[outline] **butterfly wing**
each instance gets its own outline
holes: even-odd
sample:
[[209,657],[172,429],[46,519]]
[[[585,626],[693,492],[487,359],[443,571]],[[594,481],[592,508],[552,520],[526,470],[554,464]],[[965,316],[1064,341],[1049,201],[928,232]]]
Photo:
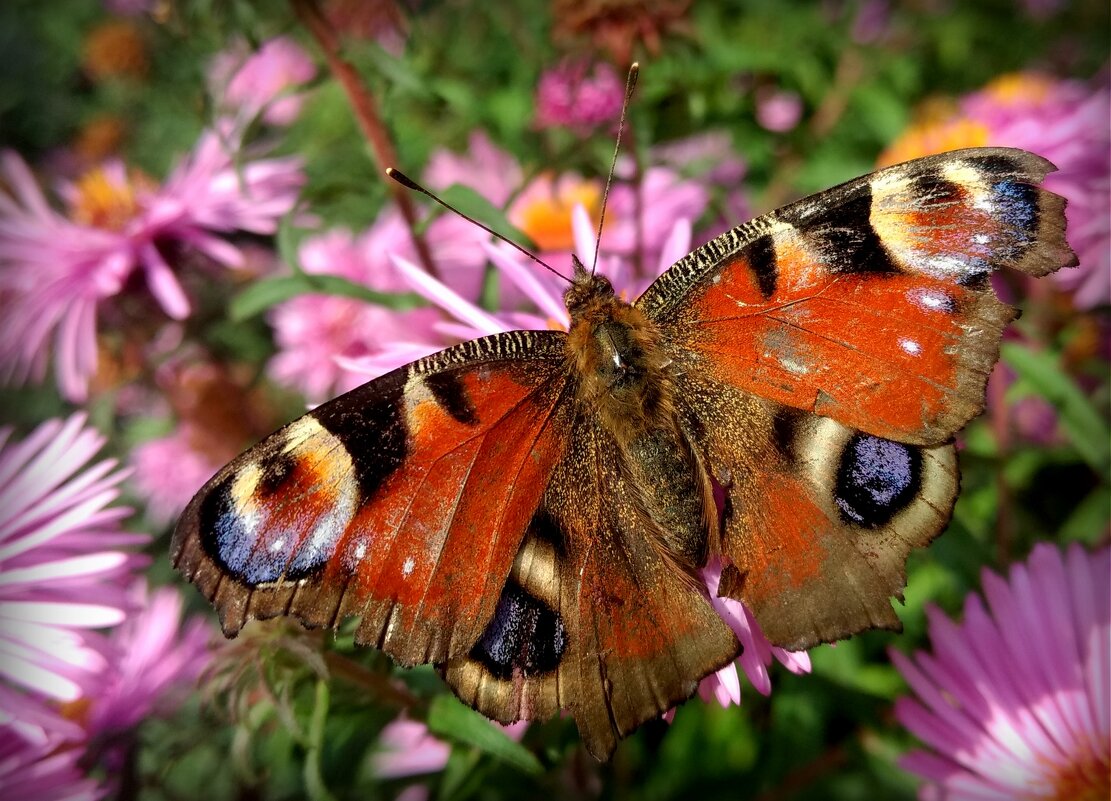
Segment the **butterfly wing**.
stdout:
[[444,668],[445,678],[462,700],[484,714],[506,723],[521,719],[546,718],[565,708],[573,715],[585,745],[599,759],[608,758],[620,738],[693,694],[700,679],[735,658],[740,645],[711,606],[704,590],[674,568],[651,541],[656,534],[634,505],[635,493],[619,463],[618,448],[608,434],[587,417],[576,421],[567,451],[552,476],[489,626],[467,656],[450,661]]
[[1052,165],[1035,155],[1012,149],[984,148],[948,153],[894,166],[795,203],[739,227],[702,246],[662,275],[636,303],[665,330],[676,352],[687,355],[686,368],[791,407],[808,410],[881,437],[922,444],[942,443],[982,410],[985,382],[998,356],[1001,332],[1015,312],[997,300],[988,283],[989,272],[1005,266],[1038,277],[1076,260],[1064,240],[1064,200],[1037,187]]
[[560,402],[565,391],[564,336],[561,332],[511,332],[464,343],[401,368],[325,404],[267,438],[222,469],[193,499],[178,524],[172,546],[173,563],[217,606],[225,633],[232,637],[248,620],[290,615],[310,626],[332,626],[348,616],[362,615],[355,641],[379,647],[402,664],[437,662],[468,652],[489,620],[547,482],[566,445],[568,404]]
[[888,599],[904,587],[906,554],[938,534],[948,521],[959,481],[950,438],[981,409],[987,376],[998,357],[1000,334],[1015,312],[995,297],[987,276],[1003,266],[1040,276],[1075,261],[1064,240],[1064,200],[1037,187],[1052,165],[1025,151],[991,148],[954,152],[897,165],[785,207],[724,234],[680,261],[653,284],[636,304],[659,325],[672,363],[684,424],[716,480],[729,490],[721,547],[729,562],[720,592],[747,602],[773,643],[798,649],[874,627],[898,628]]

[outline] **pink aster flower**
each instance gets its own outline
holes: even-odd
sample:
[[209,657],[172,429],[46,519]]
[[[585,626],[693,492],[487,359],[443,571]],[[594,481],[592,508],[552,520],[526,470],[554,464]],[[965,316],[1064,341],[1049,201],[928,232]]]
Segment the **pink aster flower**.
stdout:
[[206,131],[194,152],[180,163],[161,188],[153,188],[149,180],[129,175],[119,163],[94,170],[75,185],[63,187],[62,194],[70,203],[68,218],[51,207],[23,161],[11,151],[0,156],[0,176],[13,194],[0,193],[0,377],[14,383],[43,380],[51,355],[59,387],[66,399],[83,400],[97,364],[96,331],[98,306],[121,293],[130,277],[141,272],[148,290],[167,315],[180,320],[190,313],[190,304],[165,254],[181,247],[198,251],[224,267],[241,267],[244,255],[221,235],[237,231],[273,235],[279,218],[291,211],[304,178],[298,159],[240,159],[237,133]]
[[138,610],[112,631],[107,640],[106,661],[80,703],[84,709],[82,721],[88,741],[95,747],[102,749],[111,769],[121,756],[114,746],[131,736],[135,728],[151,715],[168,714],[178,705],[211,660],[210,643],[214,631],[204,619],[195,617],[183,623],[183,600],[174,588],[165,588],[149,591],[142,581],[132,589],[134,607]]
[[84,736],[79,725],[59,715],[37,699],[17,693],[0,684],[0,787],[4,787],[5,797],[43,801],[95,801],[108,793],[97,781],[87,778],[79,763],[84,751],[72,745]]
[[757,122],[766,130],[777,133],[783,133],[793,130],[801,120],[803,109],[801,97],[796,92],[770,87],[760,87],[755,91],[756,113]]
[[736,662],[729,664],[701,681],[698,690],[700,698],[707,702],[715,701],[723,707],[741,703],[741,689],[737,668],[738,663],[749,681],[757,691],[766,696],[771,694],[771,683],[768,668],[775,659],[794,674],[810,673],[811,665],[808,653],[787,651],[770,643],[764,635],[758,623],[746,606],[741,602],[718,596],[722,564],[716,560],[701,571],[711,602],[715,610],[734,632],[743,647],[742,653]]
[[[424,354],[436,349],[441,341],[432,328],[441,315],[429,308],[400,311],[348,297],[305,295],[276,306],[269,315],[279,349],[268,369],[274,380],[299,388],[311,401],[318,402],[368,380],[366,374],[353,374],[346,366],[353,360],[361,360],[376,375],[398,366],[394,353],[409,352]],[[357,237],[341,229],[304,240],[299,255],[305,273],[336,275],[381,292],[404,292],[410,289],[391,261],[392,256],[415,261],[416,254],[406,225],[395,207],[386,209],[371,228]],[[433,260],[446,284],[466,298],[476,298],[481,288],[483,257],[482,245],[488,234],[455,215],[437,218],[429,227],[427,238]]]
[[1080,261],[1080,268],[1056,273],[1053,279],[1074,293],[1074,300],[1081,309],[1111,303],[1111,128],[1107,125],[1111,114],[1111,91],[1106,74],[1090,86],[1078,81],[1063,81],[1036,74],[1019,74],[998,79],[983,90],[968,97],[961,103],[964,116],[987,126],[989,143],[1031,150],[1051,160],[1059,169],[1046,178],[1045,187],[1066,197],[1067,236]]
[[1111,588],[1111,550],[1104,548],[1091,554],[1075,543],[1063,554],[1055,545],[1039,544],[1025,563],[1013,565],[1007,580],[985,569],[982,575],[985,603],[974,593],[966,599],[963,624],[955,624],[935,607],[928,610],[933,653],[920,652],[911,657],[892,650],[891,658],[915,694],[896,703],[895,716],[927,746],[904,757],[902,767],[926,780],[919,796],[924,799],[1104,799],[1111,793]]
[[455,184],[459,184],[472,188],[496,206],[504,206],[521,183],[522,177],[521,168],[513,156],[497,147],[484,132],[476,131],[470,134],[467,152],[457,154],[445,149],[440,149],[433,153],[423,175],[425,183],[434,190],[442,191]]
[[[384,726],[379,738],[380,750],[372,756],[371,766],[375,775],[383,779],[394,779],[424,775],[441,771],[446,767],[451,751],[450,745],[434,736],[423,722],[399,718]],[[526,720],[504,726],[490,721],[490,725],[501,729],[507,736],[519,742],[530,724]],[[407,801],[424,801],[429,797],[428,788],[423,785],[414,784],[404,790],[398,798]]]
[[196,446],[201,438],[194,429],[194,424],[185,421],[170,435],[146,441],[134,448],[130,458],[134,473],[131,482],[145,501],[146,516],[154,524],[164,526],[170,524],[185,507],[193,496],[223,465],[235,453],[217,456]]
[[103,650],[93,630],[122,623],[130,606],[124,586],[143,558],[125,549],[146,542],[147,536],[125,533],[119,523],[131,510],[111,505],[127,472],[116,469],[116,460],[107,459],[88,466],[105,439],[86,425],[85,415],[79,413],[66,420],[47,420],[21,442],[11,442],[11,428],[0,429],[0,678],[65,702],[83,696],[91,677],[106,666]]
[[535,124],[537,128],[566,127],[583,136],[601,124],[617,120],[621,111],[624,95],[624,83],[610,64],[598,61],[592,65],[584,61],[564,63],[543,73],[537,87]]
[[260,116],[267,124],[283,126],[291,124],[299,114],[305,96],[297,90],[316,76],[316,66],[305,50],[291,37],[281,36],[265,41],[255,52],[250,52],[245,42],[239,42],[215,58],[209,72],[209,80],[213,87],[212,94],[220,99],[221,105],[238,113],[243,120],[250,120]]

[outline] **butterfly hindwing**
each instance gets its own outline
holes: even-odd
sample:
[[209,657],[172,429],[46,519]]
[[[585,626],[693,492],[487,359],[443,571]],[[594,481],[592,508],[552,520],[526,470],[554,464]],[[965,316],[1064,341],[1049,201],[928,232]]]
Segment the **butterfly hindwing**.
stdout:
[[696,371],[765,398],[829,417],[877,436],[922,444],[943,443],[982,409],[985,381],[998,356],[1001,332],[1015,313],[995,297],[987,276],[1002,266],[1038,276],[1075,261],[1064,239],[1063,199],[1037,187],[1052,165],[1037,156],[1017,150],[986,148],[952,152],[894,166],[800,201],[741,226],[704,245],[670,268],[636,303],[663,328],[672,352],[681,356],[680,371]]
[[611,436],[588,420],[579,419],[566,454],[553,475],[492,622],[468,656],[446,664],[445,678],[464,702],[501,722],[549,716],[561,708],[572,713],[587,748],[598,758],[608,758],[620,738],[693,694],[700,679],[734,658],[740,647],[734,635],[712,608],[704,590],[668,563],[651,539],[657,535],[635,505],[636,490],[630,486]]
[[796,651],[872,628],[899,629],[899,622],[888,599],[900,595],[906,580],[905,563],[910,550],[927,545],[948,523],[960,483],[954,447],[950,444],[928,447],[891,441],[848,428],[831,419],[776,404],[693,374],[684,381],[688,427],[700,431],[706,466],[728,497],[722,518],[722,553],[728,558],[718,594],[744,601],[772,643]]
[[232,636],[247,620],[288,614],[311,626],[332,626],[348,616],[362,616],[355,640],[380,647],[403,664],[438,662],[468,651],[490,617],[551,471],[562,454],[567,430],[563,334],[556,332],[513,332],[464,343],[394,371],[315,409],[240,456],[209,481],[185,511],[176,531],[172,551],[175,564],[217,605],[225,632]]

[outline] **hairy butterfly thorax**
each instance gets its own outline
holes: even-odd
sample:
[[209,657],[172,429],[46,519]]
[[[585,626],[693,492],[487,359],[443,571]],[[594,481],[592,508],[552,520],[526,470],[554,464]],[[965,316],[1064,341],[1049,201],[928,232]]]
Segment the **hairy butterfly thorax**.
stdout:
[[664,556],[688,571],[704,566],[717,517],[712,501],[712,485],[677,416],[674,401],[674,385],[670,372],[671,362],[662,346],[660,330],[640,310],[616,295],[611,284],[605,276],[589,274],[575,258],[575,278],[564,297],[571,319],[567,342],[567,363],[574,380],[580,414],[594,418],[612,439],[621,467],[635,491],[634,503],[643,525],[665,549]]

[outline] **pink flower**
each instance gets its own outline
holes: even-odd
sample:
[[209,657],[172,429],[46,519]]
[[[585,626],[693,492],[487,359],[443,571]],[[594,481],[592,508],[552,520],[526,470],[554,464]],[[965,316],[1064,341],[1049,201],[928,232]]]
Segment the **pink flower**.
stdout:
[[802,101],[799,95],[793,91],[778,89],[771,87],[760,87],[755,91],[756,113],[757,122],[768,131],[782,133],[792,130],[797,126],[802,116],[803,108]]
[[715,560],[701,571],[711,602],[715,610],[731,628],[743,646],[742,654],[735,663],[731,663],[701,681],[697,692],[704,702],[715,701],[724,707],[741,703],[741,689],[736,667],[738,662],[749,681],[757,691],[766,696],[771,694],[771,683],[768,669],[774,658],[790,671],[797,674],[809,673],[812,667],[807,652],[790,652],[771,644],[764,635],[758,623],[744,604],[729,598],[719,597],[717,593],[721,574],[721,563]]
[[418,775],[441,771],[446,764],[451,750],[449,745],[431,734],[423,722],[400,718],[388,724],[382,731],[379,738],[381,749],[372,759],[373,770],[376,776],[387,779]]
[[[276,381],[298,387],[312,402],[352,388],[366,380],[366,375],[354,375],[344,367],[352,360],[362,360],[367,364],[386,349],[414,350],[422,354],[436,349],[441,340],[432,330],[440,315],[430,308],[398,311],[352,298],[305,295],[279,305],[269,314],[279,349],[268,369]],[[299,254],[305,273],[337,275],[381,292],[400,292],[410,290],[389,259],[394,255],[413,260],[417,257],[407,228],[396,208],[390,207],[381,214],[373,226],[357,238],[345,231],[333,231],[304,241]],[[433,259],[445,281],[467,297],[475,298],[481,288],[483,253],[480,243],[486,240],[488,234],[456,216],[444,216],[429,225],[427,238]],[[388,354],[378,361],[374,375],[400,365]]]
[[221,456],[218,460],[211,454],[196,447],[199,438],[191,422],[183,422],[171,435],[143,442],[132,450],[131,461],[134,471],[131,482],[145,501],[146,516],[154,525],[165,526],[172,522],[206,481],[222,467],[226,460]]
[[423,175],[425,183],[433,190],[442,191],[455,184],[459,184],[472,188],[496,206],[503,207],[520,184],[522,177],[521,169],[513,156],[494,145],[484,132],[476,131],[470,135],[467,151],[461,155],[441,148],[433,153]]
[[911,658],[893,650],[890,656],[916,696],[898,700],[895,716],[928,747],[906,755],[900,765],[927,780],[920,793],[922,799],[1025,799],[1106,798],[1111,790],[1111,698],[1108,685],[1111,667],[1111,550],[1104,548],[1091,554],[1075,543],[1063,555],[1057,547],[1045,543],[1036,546],[1027,562],[1012,566],[1008,580],[986,570],[981,574],[987,607],[976,594],[966,598],[963,624],[955,624],[934,607],[928,610],[933,653],[919,652]]
[[1073,304],[1084,310],[1111,303],[1111,133],[1106,122],[1111,113],[1111,93],[1107,72],[1089,84],[1030,73],[1020,73],[1003,76],[961,102],[959,112],[949,118],[928,120],[910,128],[879,157],[880,166],[962,147],[1005,146],[1027,149],[1049,159],[1059,169],[1047,177],[1044,186],[1066,198],[1067,239],[1079,258],[1079,268],[1056,272],[1052,280],[1073,293]]
[[624,84],[611,65],[605,62],[597,62],[592,65],[584,61],[568,62],[544,72],[539,81],[537,89],[535,124],[537,128],[566,127],[584,136],[600,124],[617,120],[620,115],[624,96]]
[[1051,160],[1059,169],[1045,180],[1045,187],[1066,197],[1067,237],[1081,263],[1078,269],[1057,272],[1053,279],[1073,293],[1076,306],[1086,309],[1111,303],[1111,129],[1106,122],[1111,116],[1111,93],[1106,74],[1090,86],[1078,81],[1065,81],[1035,74],[1019,74],[1000,78],[981,91],[963,99],[963,116],[986,125],[990,144],[1028,149]]
[[0,684],[0,784],[8,798],[33,799],[37,801],[94,801],[106,795],[107,789],[87,777],[79,764],[83,751],[71,745],[84,736],[79,725],[60,716],[37,699],[24,696]]
[[182,623],[183,602],[179,593],[170,587],[149,591],[141,581],[133,589],[133,604],[137,611],[112,631],[107,640],[106,663],[96,675],[83,701],[88,705],[83,723],[89,740],[99,744],[110,743],[113,738],[128,734],[145,719],[153,714],[168,714],[207,667],[211,657],[209,645],[213,631],[203,618],[197,617]]
[[42,424],[20,443],[10,442],[11,429],[0,429],[0,674],[7,681],[63,701],[72,701],[84,695],[92,676],[107,666],[101,641],[92,630],[120,624],[130,606],[124,587],[143,559],[126,548],[148,541],[146,536],[123,532],[119,523],[131,510],[110,505],[119,495],[118,485],[126,475],[111,458],[86,467],[105,439],[87,426],[85,415],[77,414],[64,421],[55,419]]
[[148,289],[166,314],[179,320],[190,313],[190,304],[165,254],[178,246],[197,251],[226,267],[242,267],[244,255],[221,235],[239,230],[259,234],[274,234],[278,219],[291,210],[304,179],[298,159],[240,159],[236,131],[206,131],[194,152],[180,163],[160,189],[151,188],[149,180],[129,176],[120,164],[109,164],[62,191],[70,203],[70,219],[52,210],[24,162],[11,152],[2,155],[0,175],[14,194],[0,193],[0,376],[13,383],[42,380],[51,354],[60,391],[68,400],[82,401],[97,365],[96,322],[99,305],[119,294],[130,277],[141,271]]
[[255,52],[249,52],[245,43],[241,42],[216,57],[210,69],[209,78],[214,87],[213,95],[221,99],[221,105],[237,112],[243,120],[250,120],[261,114],[263,120],[270,125],[289,125],[297,118],[304,100],[304,94],[295,91],[314,79],[317,67],[304,49],[291,37],[281,36],[266,41]]
[[[433,735],[423,722],[399,718],[385,726],[380,734],[380,750],[372,756],[371,765],[375,776],[384,779],[394,779],[424,775],[441,771],[446,767],[451,751],[451,746]],[[529,725],[529,721],[520,721],[504,726],[491,721],[490,725],[500,729],[513,740],[520,741]],[[414,784],[405,789],[397,798],[407,801],[424,801],[429,797],[428,788],[419,784]]]

